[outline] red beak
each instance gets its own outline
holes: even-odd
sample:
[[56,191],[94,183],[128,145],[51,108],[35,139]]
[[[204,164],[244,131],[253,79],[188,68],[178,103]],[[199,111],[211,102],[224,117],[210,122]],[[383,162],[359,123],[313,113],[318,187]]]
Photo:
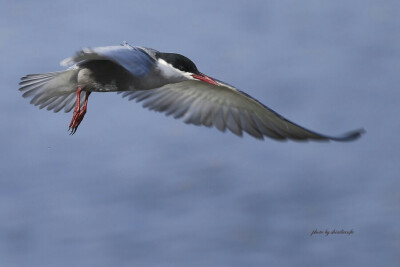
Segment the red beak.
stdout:
[[214,85],[218,85],[218,84],[215,80],[208,76],[202,73],[198,73],[200,74],[193,74],[192,77],[201,81]]

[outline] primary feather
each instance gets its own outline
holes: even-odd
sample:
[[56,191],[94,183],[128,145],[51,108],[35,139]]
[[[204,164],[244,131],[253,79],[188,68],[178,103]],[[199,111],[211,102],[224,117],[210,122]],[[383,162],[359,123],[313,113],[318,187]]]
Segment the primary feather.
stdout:
[[359,137],[363,131],[362,129],[349,132],[338,137],[334,137],[320,134],[300,126],[288,120],[250,96],[220,81],[218,85],[214,85],[198,81],[186,81],[146,91],[123,92],[121,96],[126,97],[130,100],[136,99],[137,102],[142,101],[144,107],[153,110],[171,115],[175,118],[181,118],[187,123],[197,125],[203,125],[209,127],[213,126],[222,131],[228,129],[236,135],[241,136],[243,131],[256,138],[261,139],[265,136],[278,140],[283,140],[290,139],[299,141],[311,139],[325,141],[331,140],[340,141],[350,141]]

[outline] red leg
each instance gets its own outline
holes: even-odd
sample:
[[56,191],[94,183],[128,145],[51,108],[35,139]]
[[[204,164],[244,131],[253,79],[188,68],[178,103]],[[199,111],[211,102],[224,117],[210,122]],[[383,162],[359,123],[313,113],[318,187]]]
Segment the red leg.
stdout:
[[69,130],[71,130],[71,135],[75,133],[79,125],[83,119],[85,115],[87,110],[88,98],[91,92],[85,92],[85,100],[84,105],[81,110],[80,107],[80,94],[82,90],[80,87],[78,87],[77,92],[77,103],[74,112],[73,117],[69,126]]
[[80,111],[80,94],[82,90],[81,87],[78,87],[77,90],[77,97],[76,104],[73,115],[72,119],[69,126],[69,131],[73,126],[75,121]]

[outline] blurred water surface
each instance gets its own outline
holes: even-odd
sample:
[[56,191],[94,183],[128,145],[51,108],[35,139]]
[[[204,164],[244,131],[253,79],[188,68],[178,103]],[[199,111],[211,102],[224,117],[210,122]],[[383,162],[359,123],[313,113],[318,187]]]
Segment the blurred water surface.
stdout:
[[[185,1],[10,1],[0,0],[0,122],[0,158],[0,266],[365,266],[400,266],[399,197],[400,127],[399,113],[400,55],[400,1],[389,1],[210,1],[193,2]],[[126,100],[115,94],[92,94],[86,117],[76,134],[70,137],[66,131],[72,114],[46,112],[31,105],[17,92],[19,78],[26,74],[62,70],[57,63],[82,47],[120,44],[124,39],[131,44],[151,47],[161,51],[180,53],[192,58],[202,72],[235,85],[295,122],[322,133],[335,134],[363,126],[368,132],[358,141],[350,143],[282,143],[271,140],[258,141],[246,136],[242,138],[212,129],[190,126],[163,115],[145,110],[138,104]],[[353,235],[309,235],[314,230],[355,230]]]

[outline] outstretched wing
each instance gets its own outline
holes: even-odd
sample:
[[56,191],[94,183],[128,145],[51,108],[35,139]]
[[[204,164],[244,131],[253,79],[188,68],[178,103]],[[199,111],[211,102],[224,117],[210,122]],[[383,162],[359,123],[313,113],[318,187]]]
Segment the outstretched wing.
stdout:
[[80,51],[74,56],[66,59],[61,62],[61,65],[66,66],[74,63],[78,65],[81,63],[94,60],[109,60],[121,66],[131,73],[132,75],[141,77],[146,75],[154,65],[155,61],[154,57],[148,54],[145,49],[138,47],[133,47],[125,43],[119,46],[111,46],[91,48],[84,48]]
[[215,126],[218,130],[225,131],[227,127],[231,132],[242,137],[242,130],[256,138],[261,139],[265,136],[278,140],[292,139],[293,140],[323,140],[348,141],[356,139],[363,133],[362,129],[350,132],[337,137],[328,136],[317,133],[304,128],[288,120],[245,93],[240,91],[233,87],[221,82],[217,85],[214,85],[200,81],[191,80],[174,84],[170,84],[160,88],[150,90],[122,92],[123,97],[128,97],[129,100],[143,101],[143,106],[152,110],[166,113],[166,115],[172,115],[176,118],[183,118],[186,123],[198,125],[204,125],[208,127]]

